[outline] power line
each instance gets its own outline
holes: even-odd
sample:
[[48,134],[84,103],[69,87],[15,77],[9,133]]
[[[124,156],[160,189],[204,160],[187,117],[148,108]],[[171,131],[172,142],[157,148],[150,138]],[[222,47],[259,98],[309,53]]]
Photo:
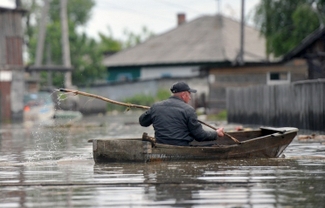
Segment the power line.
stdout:
[[[150,8],[148,9],[147,10],[148,6],[147,4],[145,11],[143,7],[142,6],[141,10],[135,9],[137,7],[130,5],[132,6],[126,5],[124,6],[120,5],[121,1],[113,1],[115,2],[109,1],[100,1],[101,3],[100,8],[104,9],[105,8],[115,8],[113,9],[119,10],[123,12],[127,12],[139,15],[145,17],[153,18],[158,19],[161,21],[168,22],[175,21],[174,16],[164,16],[146,12],[150,10]],[[171,2],[164,0],[157,0],[155,1],[149,1],[149,3],[153,3],[152,6],[157,8],[161,8],[161,6],[155,4],[155,3],[159,3],[167,6],[174,9],[178,9],[183,8],[187,10],[190,10],[199,15],[203,15],[207,13],[206,11],[200,11],[184,5]],[[210,0],[208,1],[214,2],[214,0]],[[140,4],[139,1],[136,3]]]
[[197,10],[190,7],[174,3],[166,1],[167,0],[157,0],[155,1],[160,1],[160,3],[174,7],[175,5],[177,8],[181,7],[191,10],[197,13],[198,14],[202,14],[203,12]]
[[[130,7],[126,7],[119,5],[116,4],[111,2],[106,2],[105,0],[104,6],[106,7],[113,8],[117,10],[123,11],[124,12],[126,11],[130,13],[136,14],[141,16],[153,18],[161,20],[167,22],[171,23],[171,18],[164,16],[160,16],[160,15],[144,13],[143,10],[141,11],[134,9]],[[103,8],[102,6],[101,8]]]

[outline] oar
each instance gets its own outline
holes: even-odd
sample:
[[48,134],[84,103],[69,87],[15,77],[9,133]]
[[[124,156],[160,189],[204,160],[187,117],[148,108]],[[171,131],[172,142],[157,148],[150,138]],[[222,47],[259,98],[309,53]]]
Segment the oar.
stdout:
[[[60,88],[59,91],[61,92],[72,93],[76,95],[81,95],[89,97],[92,97],[98,99],[115,104],[128,107],[131,108],[131,107],[136,108],[144,109],[148,109],[151,107],[147,106],[140,105],[134,104],[121,102],[109,99],[105,97],[97,95],[84,92],[81,91],[68,89]],[[202,121],[198,120],[200,123],[205,125],[215,130],[217,130],[218,129]],[[231,138],[231,139],[237,143],[242,143],[235,138],[228,134],[224,132],[224,134]]]
[[151,108],[149,106],[137,105],[138,104],[125,103],[109,99],[105,97],[97,95],[84,92],[76,90],[66,89],[60,88],[59,91],[62,92],[72,93],[77,95],[77,94],[89,97],[92,97],[98,99],[115,104],[128,107],[139,108],[143,109],[147,109]]
[[[223,133],[230,138],[235,142],[239,144],[241,144],[241,142],[229,134],[225,132]],[[200,120],[198,120],[200,123],[205,125],[215,130],[217,130],[217,128],[204,122]]]

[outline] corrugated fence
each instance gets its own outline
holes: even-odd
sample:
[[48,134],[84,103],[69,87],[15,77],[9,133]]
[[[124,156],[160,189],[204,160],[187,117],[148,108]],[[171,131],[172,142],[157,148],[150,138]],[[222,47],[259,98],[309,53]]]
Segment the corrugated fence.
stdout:
[[231,123],[252,124],[274,126],[290,126],[302,129],[325,131],[325,79],[319,79],[315,80],[309,80],[296,82],[288,85],[256,86],[244,88],[227,88],[227,102],[228,122]]

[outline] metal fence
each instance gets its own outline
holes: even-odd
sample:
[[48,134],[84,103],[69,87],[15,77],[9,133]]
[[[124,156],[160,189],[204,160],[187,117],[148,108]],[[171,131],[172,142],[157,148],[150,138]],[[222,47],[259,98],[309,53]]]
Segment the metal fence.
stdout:
[[315,80],[309,80],[296,82],[288,85],[256,86],[244,88],[231,88],[227,89],[227,99],[228,123],[254,124],[259,125],[282,126],[291,126],[303,129],[325,131],[325,79],[319,79]]

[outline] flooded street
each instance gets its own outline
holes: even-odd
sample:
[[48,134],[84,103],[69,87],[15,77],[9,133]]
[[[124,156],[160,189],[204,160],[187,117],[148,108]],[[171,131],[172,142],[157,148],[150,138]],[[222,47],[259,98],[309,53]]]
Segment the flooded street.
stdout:
[[126,114],[117,116],[85,117],[79,122],[64,126],[58,125],[47,127],[40,125],[25,125],[21,124],[9,125],[2,124],[0,131],[0,207],[230,207],[321,207],[325,207],[325,144],[320,142],[310,143],[302,143],[295,139],[284,152],[285,158],[206,161],[142,163],[123,163],[95,164],[92,158],[92,144],[87,140],[102,137],[140,137],[144,131],[153,135],[153,128],[142,128],[137,123],[137,115]]

